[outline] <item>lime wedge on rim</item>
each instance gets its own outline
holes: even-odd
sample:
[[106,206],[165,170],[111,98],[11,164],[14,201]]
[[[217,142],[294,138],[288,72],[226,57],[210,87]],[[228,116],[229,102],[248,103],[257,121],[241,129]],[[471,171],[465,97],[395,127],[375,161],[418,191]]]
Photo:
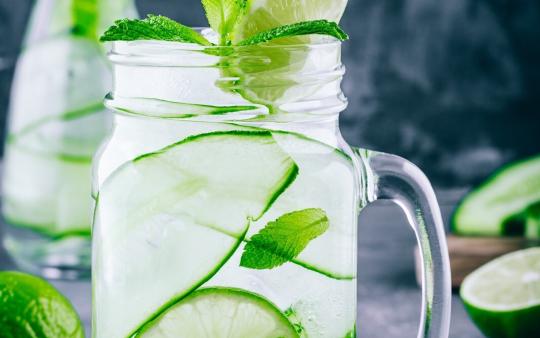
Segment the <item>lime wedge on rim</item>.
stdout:
[[[250,102],[265,105],[272,112],[280,112],[280,104],[300,101],[322,88],[324,84],[301,85],[296,77],[301,72],[310,56],[311,51],[308,45],[321,41],[325,41],[329,38],[316,35],[296,36],[277,39],[260,45],[236,48],[236,54],[232,60],[224,60],[224,64],[229,64],[224,73],[224,78],[239,78],[232,83],[233,89]],[[348,0],[251,0],[246,14],[236,26],[233,36],[233,43],[237,43],[256,34],[279,26],[312,20],[325,19],[338,23],[342,17]],[[235,62],[234,58],[243,62]],[[281,46],[290,46],[282,49]]]
[[30,275],[17,272],[0,272],[0,325],[1,331],[0,336],[5,338],[28,337],[53,338],[61,337],[70,338],[84,338],[84,332],[79,317],[67,299],[63,296],[51,285],[43,279]]
[[[235,37],[236,42],[263,31],[283,25],[292,24],[304,21],[324,19],[338,23],[343,15],[348,0],[251,0],[249,3],[249,9],[242,21],[236,28]],[[282,39],[282,41],[289,40],[297,40],[300,38],[293,38],[289,39]]]
[[513,338],[540,337],[540,248],[531,248],[506,255],[487,264],[475,271],[464,280],[461,290],[461,297],[470,316],[483,333],[490,338]]
[[298,338],[297,332],[284,314],[269,301],[256,294],[238,289],[228,288],[206,288],[194,292],[187,297],[172,306],[154,320],[148,323],[135,337],[150,338],[253,338]]

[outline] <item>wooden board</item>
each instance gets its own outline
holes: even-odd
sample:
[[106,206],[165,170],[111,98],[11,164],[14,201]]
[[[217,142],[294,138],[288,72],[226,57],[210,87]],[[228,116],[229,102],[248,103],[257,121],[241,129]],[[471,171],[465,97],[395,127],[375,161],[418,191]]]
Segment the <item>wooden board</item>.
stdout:
[[[494,259],[508,253],[530,247],[539,245],[539,241],[533,241],[520,237],[498,238],[468,237],[461,237],[449,235],[447,238],[449,251],[452,275],[452,287],[459,288],[465,277],[472,272],[481,266]],[[415,257],[417,280],[420,285],[421,275],[421,262],[418,248],[416,248]]]

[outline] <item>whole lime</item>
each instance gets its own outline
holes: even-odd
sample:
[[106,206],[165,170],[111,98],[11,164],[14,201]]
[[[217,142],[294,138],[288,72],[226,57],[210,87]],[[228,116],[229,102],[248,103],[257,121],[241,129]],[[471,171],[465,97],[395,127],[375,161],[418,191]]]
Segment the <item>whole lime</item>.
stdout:
[[17,272],[0,272],[0,325],[2,338],[84,338],[84,331],[79,318],[69,301],[47,282],[40,278]]

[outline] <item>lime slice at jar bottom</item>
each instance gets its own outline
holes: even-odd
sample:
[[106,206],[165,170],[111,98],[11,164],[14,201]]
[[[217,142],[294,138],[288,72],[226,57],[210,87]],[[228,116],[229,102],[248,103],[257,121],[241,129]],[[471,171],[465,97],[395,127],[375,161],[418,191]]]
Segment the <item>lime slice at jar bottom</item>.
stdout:
[[224,288],[209,288],[196,291],[181,301],[173,305],[156,319],[145,326],[135,337],[148,338],[259,338],[297,338],[298,336],[293,326],[281,311],[267,300],[255,294],[238,289]]
[[2,338],[21,338],[25,337],[56,338],[60,337],[69,338],[84,338],[84,332],[77,314],[67,299],[63,296],[52,286],[44,280],[30,275],[16,272],[0,272],[0,325]]
[[540,337],[540,248],[532,248],[503,256],[482,267],[466,278],[462,286],[461,295],[470,316],[483,333],[489,338],[511,338]]

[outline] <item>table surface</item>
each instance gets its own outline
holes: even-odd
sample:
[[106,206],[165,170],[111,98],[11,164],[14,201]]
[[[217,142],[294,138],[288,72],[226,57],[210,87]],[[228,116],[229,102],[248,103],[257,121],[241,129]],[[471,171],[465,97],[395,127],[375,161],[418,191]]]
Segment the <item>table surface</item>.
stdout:
[[[420,306],[421,294],[415,280],[414,255],[415,237],[404,216],[395,205],[380,202],[366,208],[360,216],[358,266],[359,276],[358,299],[358,336],[366,338],[393,338],[416,337]],[[90,332],[91,308],[91,289],[89,281],[77,282],[57,281],[53,282],[73,303],[83,320],[88,333]],[[484,337],[475,327],[469,319],[457,294],[453,294],[452,318],[450,338],[480,338]],[[0,270],[15,269],[6,253],[0,249]],[[447,217],[452,208],[443,206],[443,214]]]

